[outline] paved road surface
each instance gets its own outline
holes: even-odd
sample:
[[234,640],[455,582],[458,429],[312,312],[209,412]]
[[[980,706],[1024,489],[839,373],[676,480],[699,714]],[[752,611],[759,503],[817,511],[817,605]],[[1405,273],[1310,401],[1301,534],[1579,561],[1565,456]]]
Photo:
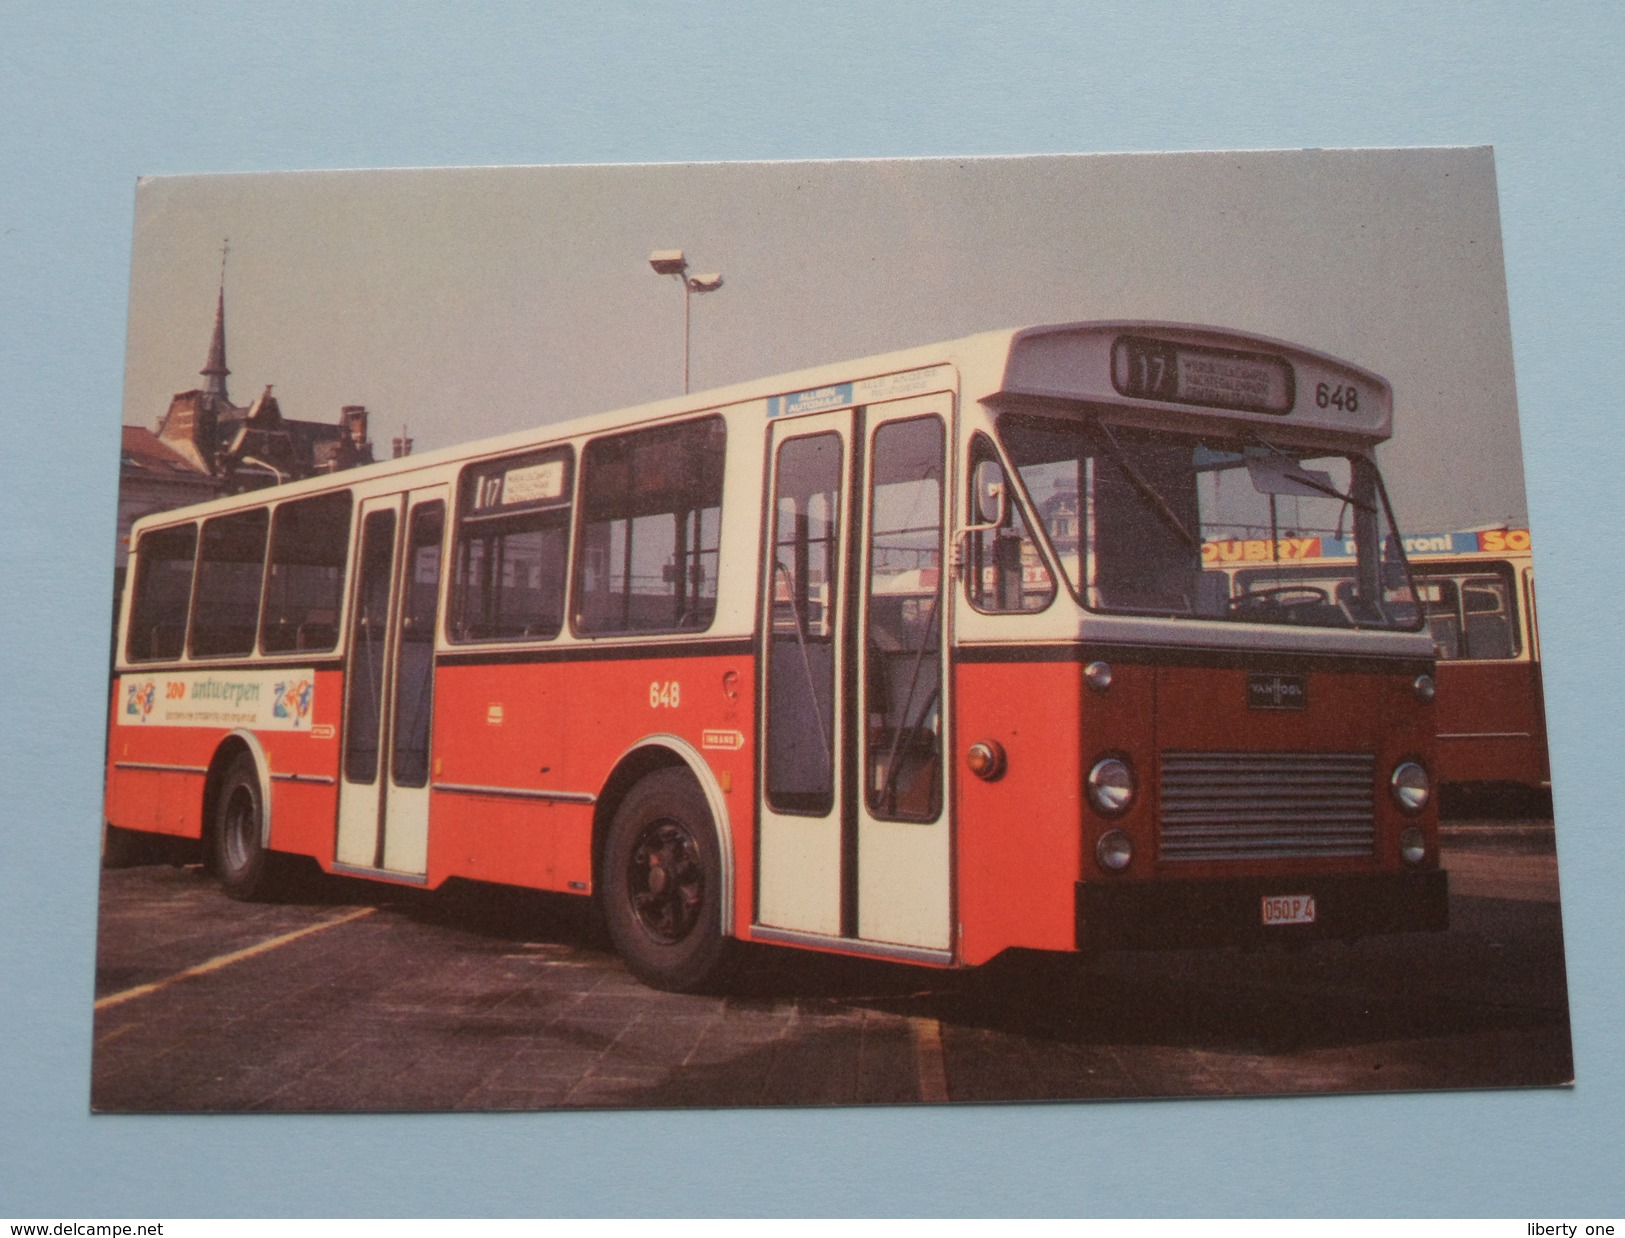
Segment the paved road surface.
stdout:
[[1451,872],[1451,932],[1288,950],[1008,957],[974,973],[948,973],[760,947],[749,955],[727,998],[670,995],[646,989],[626,975],[580,901],[468,884],[431,895],[323,877],[280,904],[246,905],[228,901],[199,869],[152,866],[106,872],[102,890],[92,1102],[101,1111],[519,1109],[550,1107],[791,1105],[1254,1094],[1556,1084],[1572,1077],[1555,855],[1550,826],[1497,824],[1451,826],[1444,857]]

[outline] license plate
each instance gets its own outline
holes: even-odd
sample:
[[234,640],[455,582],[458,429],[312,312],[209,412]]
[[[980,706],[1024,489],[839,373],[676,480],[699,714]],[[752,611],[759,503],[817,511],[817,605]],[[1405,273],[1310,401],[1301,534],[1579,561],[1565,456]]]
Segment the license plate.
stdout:
[[1266,896],[1262,898],[1262,923],[1266,926],[1289,924],[1314,924],[1316,917],[1315,901],[1313,895],[1294,895],[1290,896]]

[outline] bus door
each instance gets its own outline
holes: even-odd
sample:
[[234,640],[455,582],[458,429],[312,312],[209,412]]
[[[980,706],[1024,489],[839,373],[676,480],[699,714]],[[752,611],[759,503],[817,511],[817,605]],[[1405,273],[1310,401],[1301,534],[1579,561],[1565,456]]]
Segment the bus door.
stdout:
[[764,567],[761,791],[756,922],[771,929],[946,954],[951,945],[950,840],[945,762],[947,586],[943,578],[946,454],[950,397],[941,395],[779,421],[770,426],[769,526]]
[[448,488],[438,486],[362,501],[354,606],[347,656],[346,693],[336,861],[342,866],[416,876],[427,874],[430,725],[433,701],[433,661]]

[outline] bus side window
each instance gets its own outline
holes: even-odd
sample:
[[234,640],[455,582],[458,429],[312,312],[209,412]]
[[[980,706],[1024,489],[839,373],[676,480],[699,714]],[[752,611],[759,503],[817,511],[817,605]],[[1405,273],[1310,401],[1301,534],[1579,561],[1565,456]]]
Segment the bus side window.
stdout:
[[184,647],[197,537],[196,523],[144,533],[136,545],[137,570],[134,577],[125,655],[129,661],[149,661],[179,658]]
[[213,518],[204,522],[189,646],[194,656],[221,656],[244,655],[253,653],[259,611],[269,519],[267,508],[257,508]]
[[275,511],[272,523],[270,562],[260,634],[261,650],[266,653],[305,651],[328,652],[336,647],[352,506],[351,492],[344,491],[281,504]]
[[870,500],[869,580],[866,607],[866,784],[869,809],[880,819],[931,821],[941,812],[942,700],[943,661],[940,629],[944,432],[940,419],[923,417],[881,424],[874,435]]
[[577,630],[590,635],[666,631],[702,631],[710,626],[716,607],[726,435],[724,420],[714,416],[673,426],[664,426],[593,440],[583,451],[582,512],[573,606]]
[[563,625],[566,562],[569,532],[573,456],[569,448],[556,448],[466,469],[463,477],[451,593],[449,631],[454,641],[552,639]]
[[397,639],[395,688],[393,698],[391,777],[398,787],[426,787],[429,775],[429,736],[433,702],[433,660],[443,540],[444,504],[438,500],[413,506],[409,519],[399,633]]
[[840,577],[839,536],[843,447],[839,434],[822,433],[785,440],[778,450],[774,479],[775,507],[773,513],[766,708],[766,790],[768,799],[776,811],[822,815],[832,810],[834,789],[835,624]]
[[1510,602],[1511,591],[1508,583],[1497,576],[1482,576],[1464,579],[1461,583],[1461,598],[1465,624],[1466,656],[1475,660],[1512,658],[1519,653],[1518,643],[1512,620]]
[[465,524],[458,541],[456,588],[457,601],[452,626],[454,640],[549,638],[556,636],[562,624],[568,512]]
[[[1002,528],[980,530],[966,539],[965,583],[969,602],[978,610],[996,613],[1042,611],[1052,602],[1056,591],[1055,579],[1041,556],[1027,524],[1023,508],[1007,480],[1006,518]],[[973,444],[969,475],[974,476],[978,464],[996,459],[990,443],[979,434]],[[979,523],[973,486],[967,486],[968,522]]]
[[1458,592],[1455,581],[1447,578],[1418,575],[1415,580],[1415,590],[1425,613],[1430,634],[1434,642],[1436,659],[1443,661],[1456,660],[1464,656]]

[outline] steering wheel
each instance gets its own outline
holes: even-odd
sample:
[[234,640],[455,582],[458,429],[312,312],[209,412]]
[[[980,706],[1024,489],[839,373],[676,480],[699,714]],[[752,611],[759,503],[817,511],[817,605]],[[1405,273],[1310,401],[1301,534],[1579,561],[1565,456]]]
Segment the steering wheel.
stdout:
[[1235,611],[1250,607],[1277,606],[1284,608],[1291,606],[1307,604],[1326,604],[1330,602],[1330,593],[1325,589],[1317,586],[1293,584],[1250,591],[1229,600],[1228,610]]

